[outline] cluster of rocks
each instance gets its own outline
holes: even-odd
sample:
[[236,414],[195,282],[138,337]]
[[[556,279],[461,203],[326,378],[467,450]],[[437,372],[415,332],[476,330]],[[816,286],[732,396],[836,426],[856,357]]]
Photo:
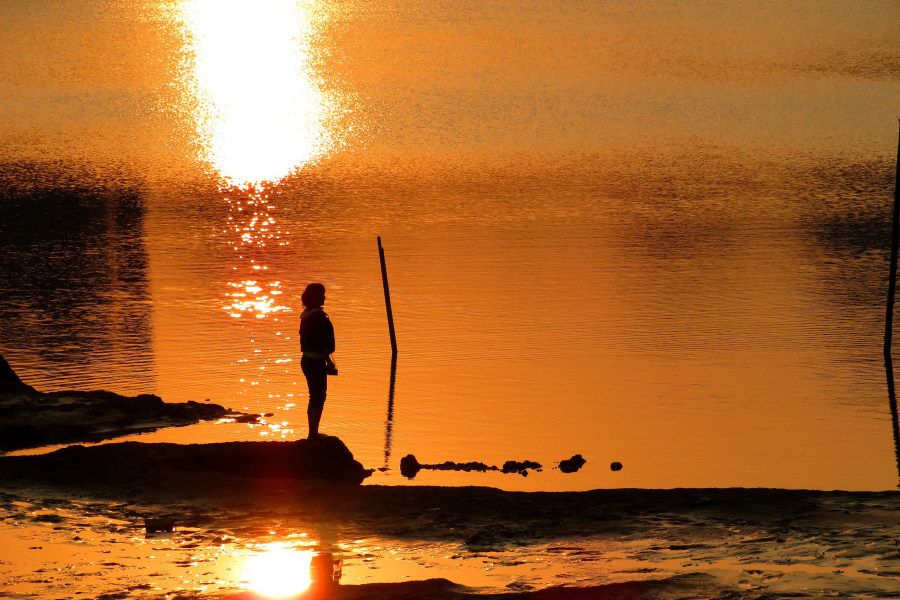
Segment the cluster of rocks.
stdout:
[[[420,464],[414,455],[410,454],[401,459],[400,464],[401,474],[410,479],[414,478],[421,469],[444,471],[448,470],[470,472],[474,471],[478,472],[497,471],[508,474],[516,473],[527,477],[529,469],[540,472],[543,468],[541,464],[533,461],[506,461],[502,467],[490,466],[482,462],[474,462],[460,463],[449,461],[437,464]],[[560,461],[559,468],[563,473],[573,473],[578,471],[587,461],[578,453],[571,458]]]

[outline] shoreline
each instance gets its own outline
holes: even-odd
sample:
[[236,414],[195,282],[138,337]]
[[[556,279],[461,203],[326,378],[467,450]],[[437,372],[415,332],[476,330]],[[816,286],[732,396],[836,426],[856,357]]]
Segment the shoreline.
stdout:
[[56,445],[97,442],[135,434],[152,432],[164,428],[181,427],[205,421],[231,420],[242,423],[257,423],[264,415],[244,413],[209,402],[165,403],[158,395],[142,394],[131,397],[104,390],[41,392],[23,382],[4,358],[0,355],[0,456],[12,452]]
[[[486,487],[364,486],[236,477],[207,473],[176,476],[139,489],[116,484],[0,481],[0,525],[9,533],[24,532],[26,547],[37,546],[38,535],[61,538],[63,547],[97,562],[109,561],[90,549],[110,548],[134,557],[137,548],[173,549],[172,564],[197,565],[197,575],[207,572],[221,554],[240,556],[277,544],[343,556],[345,571],[365,569],[365,560],[396,569],[414,562],[446,562],[447,556],[470,573],[481,564],[520,571],[505,587],[502,580],[490,588],[473,587],[437,563],[435,571],[417,571],[428,580],[368,583],[346,577],[339,586],[300,597],[389,600],[404,598],[451,600],[477,596],[547,600],[578,600],[589,598],[729,598],[818,597],[825,595],[896,597],[900,592],[900,492],[857,492],[763,489],[624,489],[581,492],[508,492]],[[203,591],[180,590],[176,597],[245,600],[263,598],[248,590]],[[144,534],[145,518],[174,519],[175,532],[162,540]],[[559,575],[533,580],[530,568],[556,565]],[[172,595],[134,592],[133,597],[161,599]],[[111,580],[110,593],[121,592]]]
[[[26,540],[43,538],[69,557],[107,553],[125,538],[136,548],[155,544],[143,531],[147,518],[173,522],[172,551],[180,554],[179,567],[197,564],[197,555],[216,556],[227,547],[234,557],[275,543],[341,554],[355,577],[353,584],[311,589],[297,598],[455,600],[477,596],[527,600],[578,600],[590,598],[757,598],[844,595],[900,596],[900,490],[856,491],[765,488],[618,488],[568,492],[508,491],[486,486],[360,485],[370,473],[337,437],[322,436],[321,440],[220,442],[205,444],[150,443],[131,441],[67,447],[41,454],[0,456],[0,530],[7,536],[21,536],[22,551],[43,549]],[[118,423],[127,435],[141,418],[160,418],[160,410],[174,419],[163,426],[219,411],[235,417],[242,415],[208,403],[166,404],[154,396],[127,398],[108,392],[65,392],[43,395],[22,383],[16,379],[0,389],[1,426],[39,414],[76,429],[98,421]],[[398,552],[410,561],[437,560],[442,552],[472,572],[481,563],[518,572],[507,586],[479,587],[441,577],[368,583],[359,579],[367,560],[387,566]],[[217,592],[178,588],[177,598],[213,598],[217,600],[254,600],[264,597],[248,590],[236,591],[232,576],[219,573]],[[155,592],[147,579],[124,590],[112,575],[99,583],[109,598],[139,597],[157,600],[171,597]],[[478,463],[420,464],[409,454],[406,468],[501,472],[500,468]],[[509,461],[502,471],[514,476],[542,465]],[[554,564],[559,579],[528,574]],[[295,545],[308,531],[315,539],[312,546]],[[118,564],[98,555],[87,564]],[[88,530],[96,550],[81,545]],[[54,582],[30,576],[36,586]],[[35,572],[27,557],[22,571]],[[372,555],[372,540],[383,550]]]
[[[74,468],[82,453],[70,451],[47,471],[35,467],[50,455],[0,457],[0,491],[37,497],[66,497],[146,506],[255,507],[270,509],[288,506],[300,507],[330,520],[362,524],[367,532],[419,539],[452,540],[473,547],[514,544],[521,541],[587,535],[626,534],[632,529],[631,520],[656,515],[692,515],[718,519],[742,519],[762,523],[782,524],[787,519],[804,519],[821,523],[849,522],[861,515],[879,522],[883,518],[900,526],[900,491],[830,491],[769,488],[619,488],[566,492],[516,492],[481,486],[416,486],[366,485],[276,477],[249,477],[224,474],[211,469],[185,470],[168,463],[152,471],[118,472],[101,463],[91,463],[81,469]],[[29,462],[29,467],[12,474],[8,463]],[[153,446],[134,442],[101,446]]]

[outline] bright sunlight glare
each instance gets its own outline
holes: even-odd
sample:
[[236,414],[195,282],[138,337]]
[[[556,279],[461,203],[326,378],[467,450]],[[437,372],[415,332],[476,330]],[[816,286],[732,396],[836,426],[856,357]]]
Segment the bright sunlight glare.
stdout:
[[195,108],[199,133],[207,150],[207,159],[224,179],[241,186],[267,181],[275,182],[325,152],[331,143],[323,123],[326,110],[324,99],[310,70],[310,56],[312,40],[312,0],[190,0],[182,9],[192,47],[193,61],[192,87],[197,100]]
[[296,595],[308,589],[311,583],[310,574],[310,563],[314,552],[294,549],[277,544],[269,545],[266,551],[248,557],[245,565],[243,579],[249,582],[249,588],[258,593],[269,597],[278,598]]

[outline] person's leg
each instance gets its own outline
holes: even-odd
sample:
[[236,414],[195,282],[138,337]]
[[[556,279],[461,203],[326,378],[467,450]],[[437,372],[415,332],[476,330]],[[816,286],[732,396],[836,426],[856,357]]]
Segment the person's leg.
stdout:
[[327,374],[324,360],[310,359],[304,356],[301,360],[301,369],[306,377],[309,391],[309,400],[307,412],[308,416],[309,433],[308,438],[315,438],[318,434],[318,429],[327,392]]
[[308,410],[309,438],[313,438],[318,436],[318,428],[321,418],[323,410],[323,406],[315,406],[311,404]]

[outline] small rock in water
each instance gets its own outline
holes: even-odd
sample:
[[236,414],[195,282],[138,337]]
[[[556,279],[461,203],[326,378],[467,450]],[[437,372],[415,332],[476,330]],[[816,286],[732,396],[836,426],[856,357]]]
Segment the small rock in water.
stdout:
[[145,518],[145,525],[146,533],[169,533],[173,531],[175,526],[175,518]]
[[586,460],[579,453],[570,458],[560,461],[559,468],[563,473],[573,473],[578,471],[586,462]]
[[618,471],[622,470],[623,466],[622,463],[618,462],[612,462],[610,466],[611,470],[614,471]]
[[409,454],[400,460],[400,470],[402,475],[412,480],[422,468],[413,454]]
[[541,469],[542,465],[536,462],[526,460],[522,462],[512,461],[506,461],[502,468],[502,473],[517,473],[527,477],[527,469]]

